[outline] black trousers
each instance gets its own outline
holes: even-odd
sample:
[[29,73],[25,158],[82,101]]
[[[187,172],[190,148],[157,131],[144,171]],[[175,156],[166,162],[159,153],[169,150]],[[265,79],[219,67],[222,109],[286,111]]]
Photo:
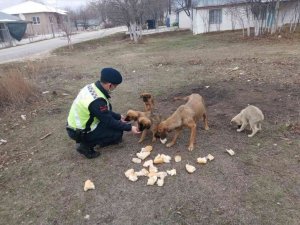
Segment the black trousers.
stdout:
[[[101,146],[99,147],[104,147],[109,145],[116,144],[120,143],[122,141],[123,131],[113,129],[104,127],[100,123],[95,130],[84,135],[80,143],[82,143],[90,147],[94,147],[97,145]],[[76,141],[76,131],[67,128],[67,132],[70,138]]]

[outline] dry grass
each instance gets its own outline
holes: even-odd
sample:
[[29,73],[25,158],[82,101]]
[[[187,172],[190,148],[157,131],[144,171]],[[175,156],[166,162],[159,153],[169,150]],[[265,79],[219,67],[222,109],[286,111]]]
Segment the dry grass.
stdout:
[[17,69],[10,69],[4,76],[0,78],[0,110],[2,110],[7,107],[15,107],[25,103],[27,103],[33,100],[37,95],[37,87],[28,80],[25,79],[22,75],[21,71]]

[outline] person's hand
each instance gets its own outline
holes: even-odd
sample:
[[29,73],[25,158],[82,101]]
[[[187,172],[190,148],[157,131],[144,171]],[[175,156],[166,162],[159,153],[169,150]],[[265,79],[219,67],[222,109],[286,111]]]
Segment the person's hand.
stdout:
[[123,115],[121,115],[121,121],[127,123],[129,121],[125,121],[125,116]]
[[133,126],[132,127],[131,132],[135,134],[137,134],[141,133],[138,128],[139,127]]

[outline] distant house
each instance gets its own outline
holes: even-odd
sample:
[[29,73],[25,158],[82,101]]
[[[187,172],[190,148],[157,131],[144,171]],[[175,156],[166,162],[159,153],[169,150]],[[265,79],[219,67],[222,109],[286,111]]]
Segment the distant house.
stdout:
[[26,34],[29,36],[52,34],[54,37],[56,33],[60,32],[64,21],[68,21],[67,13],[66,11],[49,6],[39,3],[31,1],[26,1],[26,2],[3,9],[2,12],[12,15],[17,16],[23,20],[32,21],[31,25],[27,27]]
[[[179,28],[187,28],[192,30],[194,34],[198,34],[217,31],[224,31],[229,30],[244,29],[256,26],[256,23],[265,23],[265,27],[268,29],[277,22],[278,27],[287,24],[292,23],[298,20],[299,24],[300,10],[300,4],[299,0],[281,0],[278,15],[278,20],[275,21],[275,13],[274,7],[265,7],[265,12],[260,14],[259,18],[255,17],[256,12],[253,12],[253,7],[251,10],[249,6],[250,5],[249,1],[245,0],[231,1],[233,0],[198,0],[197,4],[191,11],[191,15],[189,18],[183,10],[178,10],[179,20]],[[262,0],[256,3],[261,5],[259,7],[263,9],[262,5],[270,4],[270,1]],[[275,4],[274,0],[273,4]]]
[[16,40],[20,41],[23,37],[25,33],[28,21],[24,21],[22,20],[18,17],[7,14],[0,12],[0,42],[3,47],[13,46],[14,44],[14,40]]

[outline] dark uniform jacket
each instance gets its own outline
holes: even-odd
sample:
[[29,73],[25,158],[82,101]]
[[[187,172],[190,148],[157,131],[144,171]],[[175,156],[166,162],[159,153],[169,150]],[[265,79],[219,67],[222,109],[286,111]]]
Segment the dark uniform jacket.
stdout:
[[[91,103],[88,108],[91,114],[91,116],[96,117],[100,120],[101,127],[106,127],[112,129],[124,131],[130,131],[131,129],[131,124],[127,124],[121,121],[121,115],[112,111],[112,107],[110,103],[109,104],[109,108],[107,107],[107,103],[105,99],[101,98],[98,98]],[[98,89],[105,95],[108,100],[110,97],[109,93],[103,88],[99,80],[95,84]]]

